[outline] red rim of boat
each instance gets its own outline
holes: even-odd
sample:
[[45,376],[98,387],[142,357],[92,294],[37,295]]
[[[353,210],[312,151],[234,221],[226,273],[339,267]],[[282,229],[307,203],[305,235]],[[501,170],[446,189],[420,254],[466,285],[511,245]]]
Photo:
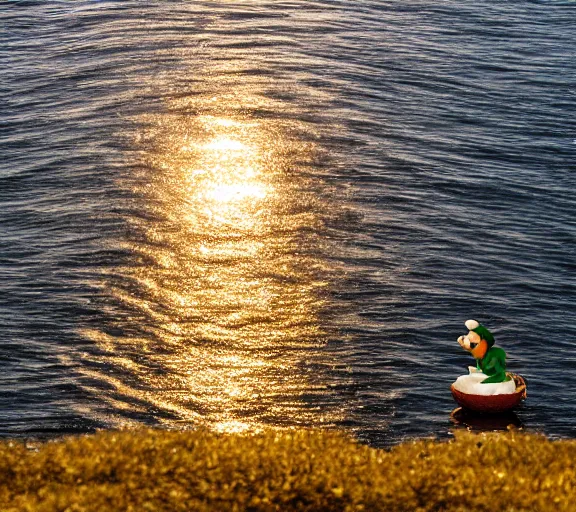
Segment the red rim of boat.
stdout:
[[477,395],[464,393],[455,389],[453,385],[451,387],[452,394],[456,402],[462,407],[471,410],[479,412],[496,413],[508,411],[519,405],[526,397],[526,384],[523,378],[518,375],[510,373],[509,376],[513,378],[516,384],[516,388],[515,393],[495,395]]

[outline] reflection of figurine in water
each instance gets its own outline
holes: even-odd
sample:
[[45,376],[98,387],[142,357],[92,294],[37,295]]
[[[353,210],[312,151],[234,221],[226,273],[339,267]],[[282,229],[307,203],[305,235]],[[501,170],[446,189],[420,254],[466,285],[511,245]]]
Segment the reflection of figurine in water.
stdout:
[[495,341],[493,336],[487,328],[480,324],[475,320],[469,320],[464,323],[469,330],[467,335],[458,337],[458,342],[463,348],[471,353],[476,360],[477,364],[477,370],[489,377],[481,381],[483,384],[498,383],[512,380],[506,374],[506,354],[504,350],[493,346]]
[[458,407],[451,413],[450,418],[453,423],[459,427],[465,427],[473,431],[499,430],[497,431],[508,430],[513,428],[522,429],[523,425],[518,416],[514,412],[509,411],[498,414],[485,414],[472,411],[462,407]]

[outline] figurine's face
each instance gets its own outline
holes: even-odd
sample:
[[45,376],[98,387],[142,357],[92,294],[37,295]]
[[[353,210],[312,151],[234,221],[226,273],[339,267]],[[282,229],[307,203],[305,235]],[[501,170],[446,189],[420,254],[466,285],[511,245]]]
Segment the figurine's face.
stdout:
[[480,336],[476,333],[474,331],[470,331],[466,336],[460,336],[458,340],[459,343],[465,350],[470,351],[477,347],[481,340]]
[[475,331],[470,331],[466,336],[461,336],[458,338],[458,342],[464,349],[468,351],[477,359],[481,359],[484,355],[488,347],[487,342],[480,337]]

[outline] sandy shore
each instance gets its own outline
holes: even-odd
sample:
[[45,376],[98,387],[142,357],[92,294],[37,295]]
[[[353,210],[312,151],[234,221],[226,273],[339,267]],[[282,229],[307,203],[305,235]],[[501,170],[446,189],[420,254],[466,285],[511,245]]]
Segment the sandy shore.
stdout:
[[576,500],[576,441],[550,441],[543,437],[515,432],[477,435],[461,431],[452,442],[425,441],[407,442],[388,450],[370,448],[334,432],[312,431],[272,432],[258,436],[220,435],[204,431],[172,432],[146,430],[137,432],[107,432],[40,444],[32,449],[17,441],[0,442],[0,508],[1,512],[104,511],[284,511],[491,511],[574,511]]

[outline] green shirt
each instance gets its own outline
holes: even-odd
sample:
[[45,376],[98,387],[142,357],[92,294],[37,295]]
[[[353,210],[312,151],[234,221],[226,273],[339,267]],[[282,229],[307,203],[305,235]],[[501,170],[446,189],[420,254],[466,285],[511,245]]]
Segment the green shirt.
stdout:
[[510,379],[506,374],[506,354],[503,349],[496,347],[491,347],[482,359],[478,360],[479,366],[483,373],[489,377],[481,383],[495,383],[507,381]]

